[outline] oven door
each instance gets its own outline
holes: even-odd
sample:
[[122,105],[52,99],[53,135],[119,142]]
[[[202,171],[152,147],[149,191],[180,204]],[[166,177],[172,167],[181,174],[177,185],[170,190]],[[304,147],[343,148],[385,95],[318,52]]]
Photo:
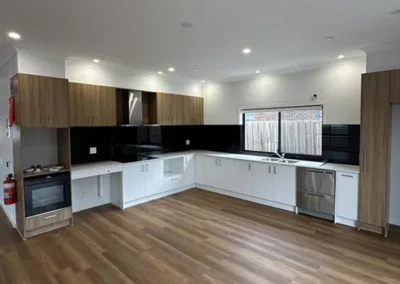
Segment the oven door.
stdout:
[[49,181],[41,183],[29,184],[25,186],[25,207],[26,217],[32,216],[59,209],[71,206],[70,186],[70,182],[66,179],[56,180],[52,181],[50,178]]

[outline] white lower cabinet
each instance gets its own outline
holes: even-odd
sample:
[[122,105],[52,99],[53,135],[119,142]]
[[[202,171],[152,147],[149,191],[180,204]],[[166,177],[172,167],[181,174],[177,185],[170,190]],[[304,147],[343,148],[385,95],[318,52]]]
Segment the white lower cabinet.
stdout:
[[129,163],[123,165],[122,181],[123,193],[122,198],[124,203],[136,200],[145,197],[145,173],[144,168],[145,164]]
[[204,184],[211,187],[218,187],[219,171],[220,170],[219,166],[219,162],[220,158],[209,157],[205,157],[204,160]]
[[296,205],[296,168],[291,166],[274,165],[258,163],[253,163],[253,188],[254,196],[260,198],[287,205],[294,206]]
[[231,159],[218,158],[210,157],[204,157],[204,185],[205,185],[226,190],[232,190],[233,184],[233,180],[235,161]]
[[247,195],[253,195],[253,189],[254,173],[253,168],[255,163],[253,163],[245,161],[236,161],[235,164],[235,168],[233,177],[234,179],[234,183],[232,188],[234,192]]
[[336,172],[336,183],[335,206],[335,214],[336,216],[356,221],[358,218],[358,174],[347,173],[343,172]]
[[215,187],[220,188],[226,190],[232,190],[232,189],[234,185],[234,179],[233,177],[234,173],[235,161],[231,159],[224,159],[220,158],[218,163],[219,167],[219,171],[217,177],[217,186]]
[[149,196],[161,193],[163,190],[163,165],[162,161],[152,161],[145,164],[145,192],[146,196]]
[[272,170],[273,170],[273,166],[269,164],[261,163],[252,163],[253,175],[253,192],[254,196],[260,198],[273,201],[274,197],[274,187],[273,182],[274,182]]
[[295,206],[296,204],[296,167],[279,165],[274,165],[272,170],[273,174],[274,197],[273,201],[288,205]]
[[205,184],[205,167],[204,165],[205,161],[205,156],[195,155],[195,183],[200,184]]
[[123,193],[123,203],[129,202],[162,192],[163,178],[163,163],[160,159],[159,161],[151,161],[144,163],[129,163],[123,165],[122,181]]
[[193,155],[186,155],[183,160],[184,164],[183,170],[184,169],[182,182],[182,186],[187,186],[191,185],[195,183],[195,175],[196,177],[195,168],[195,156]]

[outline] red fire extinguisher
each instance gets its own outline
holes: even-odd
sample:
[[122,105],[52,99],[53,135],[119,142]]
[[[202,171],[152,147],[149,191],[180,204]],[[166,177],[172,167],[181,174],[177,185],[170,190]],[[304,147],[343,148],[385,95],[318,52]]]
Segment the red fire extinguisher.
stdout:
[[14,179],[12,174],[9,174],[3,182],[4,198],[4,204],[7,205],[13,204],[16,203],[17,199],[16,192],[16,180]]

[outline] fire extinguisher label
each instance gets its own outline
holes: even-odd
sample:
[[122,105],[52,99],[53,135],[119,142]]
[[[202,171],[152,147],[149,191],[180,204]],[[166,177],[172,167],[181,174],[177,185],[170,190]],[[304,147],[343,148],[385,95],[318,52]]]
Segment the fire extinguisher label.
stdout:
[[14,188],[15,185],[12,183],[8,183],[10,184],[4,184],[4,189],[6,190]]
[[10,198],[10,196],[8,192],[5,192],[4,195],[5,200],[6,199]]

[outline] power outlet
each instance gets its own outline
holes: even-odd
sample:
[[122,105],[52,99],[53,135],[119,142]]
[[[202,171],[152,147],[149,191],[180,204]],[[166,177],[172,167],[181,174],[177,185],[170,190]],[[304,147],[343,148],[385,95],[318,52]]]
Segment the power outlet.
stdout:
[[189,146],[190,144],[190,140],[186,140],[186,145]]
[[97,153],[97,147],[90,147],[90,152],[89,150],[90,155],[98,154]]

